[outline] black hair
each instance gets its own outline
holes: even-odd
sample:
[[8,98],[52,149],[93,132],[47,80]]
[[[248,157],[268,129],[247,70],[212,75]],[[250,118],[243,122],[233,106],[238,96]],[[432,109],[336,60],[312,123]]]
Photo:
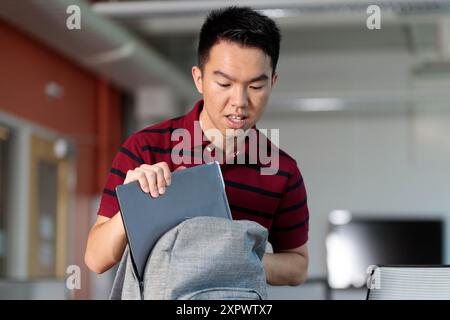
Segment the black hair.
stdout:
[[233,6],[211,11],[207,17],[201,29],[199,39],[197,55],[198,55],[198,65],[202,71],[209,58],[209,54],[212,47],[220,41],[230,41],[248,47],[255,47],[260,49],[271,58],[271,63],[273,74],[277,65],[279,54],[281,37],[279,29],[274,21],[268,17],[259,13],[248,7],[239,7]]

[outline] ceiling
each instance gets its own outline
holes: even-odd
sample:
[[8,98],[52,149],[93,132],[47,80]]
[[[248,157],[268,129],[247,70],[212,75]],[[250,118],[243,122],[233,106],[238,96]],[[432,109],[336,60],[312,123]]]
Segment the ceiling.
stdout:
[[[344,100],[347,105],[358,105],[362,101],[370,101],[379,108],[383,105],[402,104],[407,99],[425,100],[427,96],[436,97],[436,92],[427,92],[411,94],[410,90],[416,90],[414,78],[419,74],[435,74],[437,69],[441,74],[450,64],[450,33],[441,31],[450,27],[450,2],[442,1],[295,1],[291,0],[269,1],[238,1],[239,5],[249,5],[272,17],[280,27],[283,36],[279,66],[280,79],[271,98],[272,103],[285,106],[286,110],[298,109],[311,104],[311,99],[323,99],[324,103],[330,105],[330,98]],[[197,34],[208,11],[221,6],[224,2],[212,1],[97,1],[92,10],[123,26],[170,60],[183,74],[190,74],[191,67],[196,64]],[[366,26],[368,4],[378,4],[382,10],[382,30],[369,30]],[[443,78],[450,78],[450,71],[446,71]],[[449,97],[440,90],[444,100]],[[230,1],[226,4],[233,4],[237,1]]]
[[[438,74],[445,83],[450,77],[450,1],[431,1],[401,0],[395,1],[331,0],[246,0],[225,2],[231,4],[248,5],[272,17],[280,27],[283,36],[278,70],[280,77],[271,99],[272,103],[284,101],[287,109],[295,108],[311,98],[338,99],[375,99],[382,94],[386,104],[416,95],[409,94],[411,90],[417,91],[416,78]],[[88,68],[106,75],[120,86],[129,91],[148,86],[167,85],[186,99],[195,99],[190,73],[191,68],[196,62],[197,35],[208,10],[224,6],[224,1],[132,1],[30,0],[27,9],[23,11],[23,2],[11,0],[2,0],[0,16],[44,41]],[[59,23],[58,18],[67,16],[64,11],[67,6],[76,3],[82,7],[84,27],[78,34],[54,27]],[[366,26],[368,4],[378,4],[381,10],[381,30],[369,30]],[[428,86],[423,95],[436,96],[435,89],[441,91],[440,86]],[[105,62],[100,59],[105,53],[117,57]],[[423,99],[421,92],[415,93]]]

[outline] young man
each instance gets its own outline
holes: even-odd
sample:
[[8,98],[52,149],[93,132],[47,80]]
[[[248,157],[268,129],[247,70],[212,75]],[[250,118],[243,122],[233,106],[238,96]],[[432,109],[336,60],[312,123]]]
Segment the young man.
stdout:
[[[249,8],[232,7],[211,12],[201,29],[198,51],[198,66],[192,67],[192,75],[197,89],[203,97],[190,112],[182,117],[171,119],[139,131],[128,138],[113,161],[101,201],[97,220],[90,232],[84,261],[92,271],[100,274],[119,262],[126,244],[126,237],[114,189],[118,185],[138,180],[142,189],[153,197],[163,194],[166,188],[170,188],[171,172],[177,169],[207,162],[205,159],[195,160],[195,154],[206,154],[212,145],[216,154],[224,156],[221,168],[225,182],[227,195],[233,218],[253,220],[267,228],[274,253],[266,253],[263,261],[268,283],[274,285],[299,285],[305,280],[308,264],[307,240],[308,236],[308,213],[305,188],[301,174],[294,159],[275,147],[268,141],[266,145],[277,157],[278,170],[273,175],[261,174],[260,169],[265,166],[256,158],[257,163],[250,163],[249,139],[241,139],[232,132],[247,132],[251,129],[262,135],[254,126],[262,115],[277,77],[275,70],[279,54],[280,34],[275,22]],[[183,150],[183,155],[190,155],[184,163],[175,162],[172,152],[179,144],[172,137],[180,128],[190,134],[190,143]],[[229,163],[243,153],[247,162],[243,164]],[[202,139],[200,143],[193,137],[199,134]],[[220,138],[209,132],[221,132]],[[259,143],[257,148],[262,148],[263,144]]]

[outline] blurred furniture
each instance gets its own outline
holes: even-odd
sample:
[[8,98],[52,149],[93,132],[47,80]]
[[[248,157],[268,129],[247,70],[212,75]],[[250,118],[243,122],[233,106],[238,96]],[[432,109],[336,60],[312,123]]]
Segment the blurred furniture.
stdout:
[[372,269],[367,282],[368,287],[367,296],[367,300],[450,300],[450,265],[411,266],[388,266],[376,265]]

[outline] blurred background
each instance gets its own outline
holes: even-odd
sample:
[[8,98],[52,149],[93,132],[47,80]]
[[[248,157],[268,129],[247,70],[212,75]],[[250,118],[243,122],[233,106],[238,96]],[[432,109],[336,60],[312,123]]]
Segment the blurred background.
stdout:
[[[366,268],[372,264],[448,264],[450,257],[449,227],[450,207],[450,3],[446,1],[297,1],[253,0],[237,2],[259,10],[279,23],[283,37],[278,69],[279,80],[274,89],[266,112],[258,128],[280,128],[280,146],[297,160],[307,188],[310,213],[310,264],[308,281],[299,287],[270,287],[269,299],[365,299]],[[132,132],[159,121],[184,114],[200,98],[192,81],[191,68],[195,64],[198,32],[208,11],[236,1],[154,1],[0,0],[0,299],[106,299],[116,270],[99,275],[89,272],[84,263],[84,252],[89,229],[95,220],[103,185],[112,160],[121,143]],[[366,8],[377,4],[381,10],[379,29],[369,29],[367,20],[375,17]]]

